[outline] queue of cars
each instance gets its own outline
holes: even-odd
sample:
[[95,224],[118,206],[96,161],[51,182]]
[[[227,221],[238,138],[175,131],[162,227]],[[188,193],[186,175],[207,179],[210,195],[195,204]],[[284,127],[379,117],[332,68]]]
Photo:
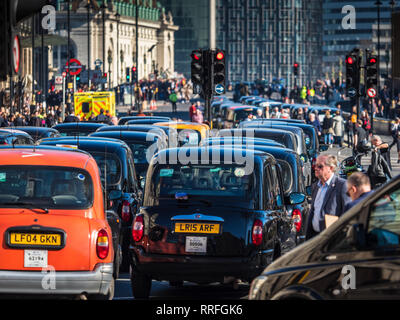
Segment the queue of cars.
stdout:
[[[172,122],[167,118],[124,118],[119,126],[67,124],[64,132],[49,130],[37,135],[38,141],[15,142],[20,132],[0,130],[8,139],[0,151],[0,189],[0,228],[4,235],[0,252],[6,259],[0,263],[0,293],[55,295],[109,299],[113,297],[115,281],[121,272],[129,271],[133,297],[147,299],[151,293],[152,280],[167,280],[173,287],[187,281],[198,283],[224,282],[231,277],[251,283],[249,299],[275,299],[344,298],[352,297],[338,287],[339,266],[344,262],[366,268],[380,259],[379,250],[388,254],[398,246],[397,184],[393,184],[380,195],[357,207],[313,240],[305,242],[305,227],[310,207],[305,193],[312,181],[313,163],[322,147],[314,128],[301,121],[286,119],[242,119],[237,126],[219,130],[216,136],[209,136],[210,127],[188,122]],[[40,282],[43,269],[56,271],[57,290],[50,290]],[[229,102],[219,98],[220,106],[228,111],[245,110],[241,107],[229,107]],[[328,268],[332,282],[321,280],[322,265]],[[394,280],[386,284],[388,296],[396,284]],[[368,272],[362,279],[368,285]],[[372,293],[364,293],[365,297],[372,297]]]

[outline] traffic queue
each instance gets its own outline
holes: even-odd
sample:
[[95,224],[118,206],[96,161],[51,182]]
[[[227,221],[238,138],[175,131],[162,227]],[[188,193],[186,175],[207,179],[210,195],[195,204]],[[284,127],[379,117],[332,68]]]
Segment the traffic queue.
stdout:
[[[394,263],[398,257],[395,250],[400,243],[398,226],[400,218],[396,208],[400,185],[398,179],[356,206],[315,238],[306,241],[306,226],[310,209],[310,188],[315,179],[315,166],[319,153],[328,149],[320,143],[315,127],[289,117],[265,118],[270,106],[281,112],[294,112],[295,106],[284,107],[276,102],[250,97],[237,104],[225,98],[215,98],[212,107],[212,126],[188,122],[173,121],[167,117],[123,117],[117,125],[90,123],[65,123],[45,132],[36,131],[35,137],[18,142],[21,136],[35,133],[34,127],[24,132],[15,129],[0,130],[0,154],[0,213],[3,217],[0,228],[2,234],[0,254],[0,293],[50,295],[108,299],[113,298],[116,281],[120,272],[129,272],[133,297],[141,299],[149,299],[153,280],[169,282],[171,286],[180,286],[186,281],[204,284],[234,279],[251,283],[249,299],[315,299],[356,297],[339,288],[340,268],[344,263],[358,265],[365,269],[391,268],[392,264],[377,266],[385,257],[376,254],[376,248],[382,249]],[[55,270],[56,288],[43,286],[42,270]],[[360,289],[365,298],[375,296],[367,289],[369,277],[367,271],[361,276],[366,285]],[[386,283],[375,283],[387,289],[386,296],[395,289],[397,280],[386,279]]]

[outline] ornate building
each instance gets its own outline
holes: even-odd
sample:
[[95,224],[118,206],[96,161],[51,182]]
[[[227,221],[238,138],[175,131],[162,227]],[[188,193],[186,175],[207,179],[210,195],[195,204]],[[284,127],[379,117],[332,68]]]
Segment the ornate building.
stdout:
[[[138,54],[138,74],[139,79],[148,78],[157,70],[159,75],[168,77],[174,73],[174,32],[179,29],[174,24],[171,13],[166,13],[163,7],[157,2],[153,0],[140,0],[138,10],[138,53],[136,51],[136,11],[135,0],[128,0],[124,1],[104,1],[104,7],[102,1],[97,1],[99,7],[90,6],[88,15],[87,4],[82,3],[75,12],[71,6],[70,15],[70,58],[75,58],[87,69],[89,64],[92,72],[97,67],[107,74],[108,82],[112,87],[125,81],[125,68],[132,68],[136,63],[136,54]],[[57,27],[55,33],[67,38],[67,12],[66,1],[58,1],[57,10]],[[59,74],[64,70],[67,60],[67,45],[55,47],[53,51],[53,65]],[[91,72],[91,80],[95,73]]]

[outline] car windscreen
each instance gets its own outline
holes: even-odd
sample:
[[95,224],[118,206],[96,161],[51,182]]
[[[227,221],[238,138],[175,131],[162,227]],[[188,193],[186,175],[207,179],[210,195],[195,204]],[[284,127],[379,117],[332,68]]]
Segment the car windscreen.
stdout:
[[66,167],[42,166],[0,166],[0,207],[24,207],[35,208],[58,209],[87,209],[91,207],[93,202],[93,185],[92,180],[88,172],[82,169]]
[[[157,145],[157,142],[150,142],[142,141],[144,142],[134,141],[126,141],[132,152],[135,164],[147,164],[151,157],[156,153],[158,149],[156,148],[152,151],[153,150],[148,150],[153,144]],[[152,154],[149,154],[148,156],[148,152]],[[146,157],[149,156],[149,158]]]
[[249,114],[251,114],[255,116],[257,116],[257,109],[252,108],[248,108],[248,109],[235,110],[233,113],[233,119],[229,119],[227,120],[240,121],[245,120],[248,118]]
[[101,180],[104,187],[109,186],[117,185],[120,181],[121,177],[121,163],[118,157],[112,153],[98,152],[91,152],[91,154],[95,160],[100,170]]
[[257,189],[255,179],[255,169],[248,174],[243,166],[226,164],[214,165],[192,165],[188,166],[176,165],[158,165],[154,170],[151,183],[152,193],[155,198],[172,197],[178,193],[183,194],[201,196],[226,197],[234,197],[238,199],[246,200],[253,195]]
[[179,146],[198,146],[201,141],[201,135],[199,131],[191,129],[178,129],[178,142]]

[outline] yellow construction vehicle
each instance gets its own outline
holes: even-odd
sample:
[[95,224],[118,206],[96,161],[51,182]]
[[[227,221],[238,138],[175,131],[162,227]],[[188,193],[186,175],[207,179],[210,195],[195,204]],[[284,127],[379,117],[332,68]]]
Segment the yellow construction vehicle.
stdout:
[[96,116],[100,114],[100,110],[103,109],[106,114],[108,110],[110,116],[116,116],[116,109],[115,96],[114,92],[78,92],[74,94],[74,105],[75,115],[81,119],[89,119],[92,115]]

